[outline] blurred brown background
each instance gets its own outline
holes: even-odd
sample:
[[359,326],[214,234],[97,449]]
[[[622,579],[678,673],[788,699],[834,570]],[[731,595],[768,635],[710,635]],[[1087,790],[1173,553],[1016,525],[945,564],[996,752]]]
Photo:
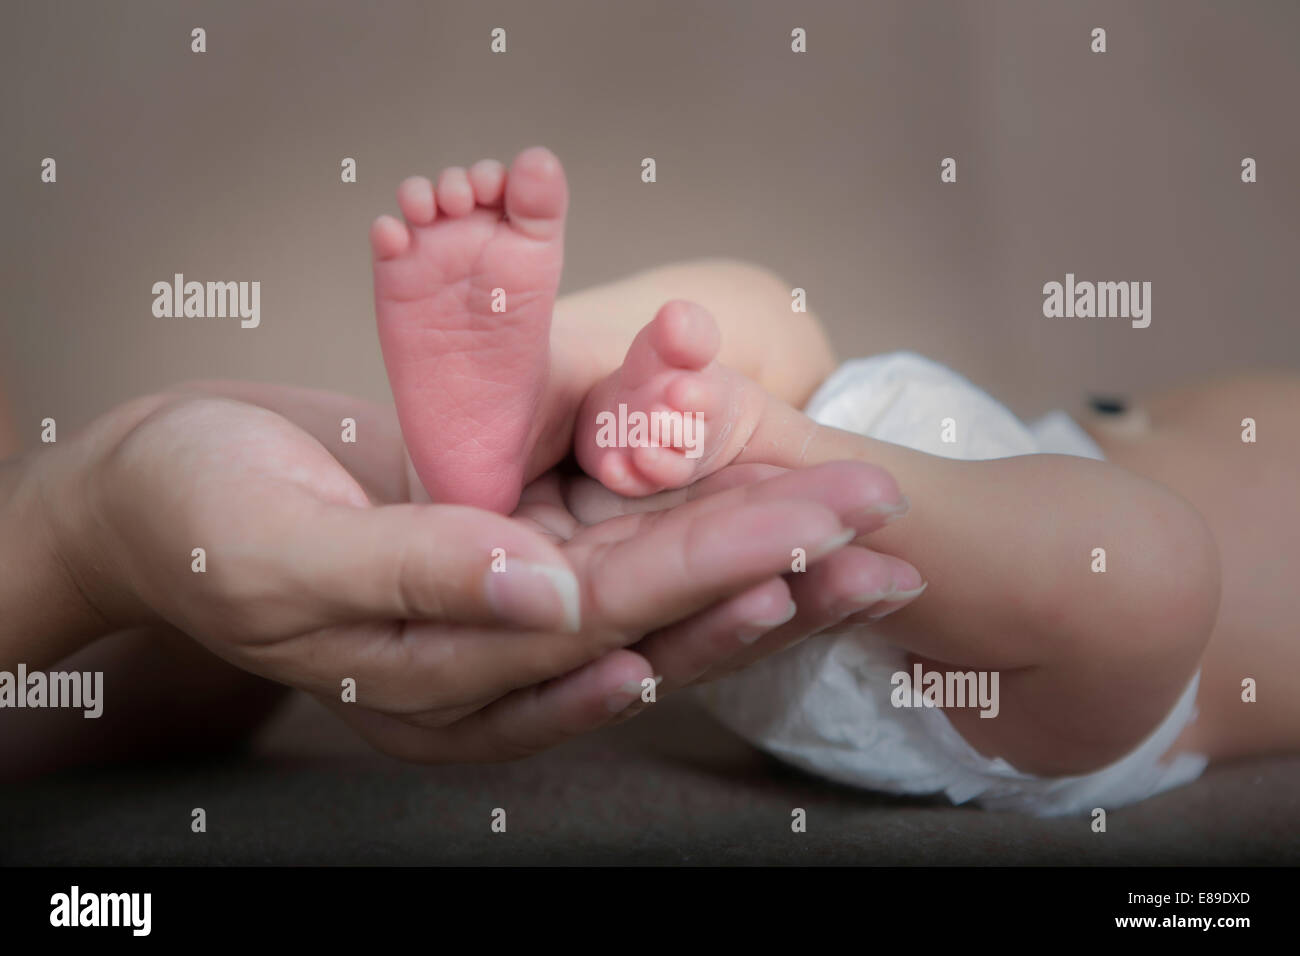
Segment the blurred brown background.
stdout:
[[[1300,268],[1300,127],[1296,121],[1300,3],[799,2],[264,2],[160,2],[10,4],[1,38],[4,200],[0,368],[24,446],[35,444],[44,415],[74,427],[118,400],[188,377],[226,376],[305,384],[386,399],[387,388],[373,327],[365,230],[403,176],[546,143],[566,162],[574,193],[565,289],[572,290],[660,262],[717,254],[755,260],[805,288],[843,356],[910,347],[952,364],[1026,415],[1074,402],[1085,389],[1131,392],[1246,366],[1300,366],[1294,287]],[[262,327],[244,331],[234,320],[154,318],[150,285],[177,272],[198,280],[261,280]],[[1153,325],[1141,331],[1118,319],[1044,319],[1041,286],[1070,272],[1082,279],[1152,281]],[[358,184],[338,181],[343,156],[358,160]],[[489,53],[489,31],[507,29],[508,53]],[[1242,157],[1259,161],[1259,183],[1240,182]],[[940,184],[939,161],[957,159],[958,183]],[[656,157],[659,182],[641,184],[640,160]],[[1108,53],[1090,53],[1090,30],[1107,28]],[[790,53],[790,30],[807,29],[808,53]],[[43,157],[57,159],[58,184],[40,183]],[[207,53],[190,53],[192,27],[207,29]]]

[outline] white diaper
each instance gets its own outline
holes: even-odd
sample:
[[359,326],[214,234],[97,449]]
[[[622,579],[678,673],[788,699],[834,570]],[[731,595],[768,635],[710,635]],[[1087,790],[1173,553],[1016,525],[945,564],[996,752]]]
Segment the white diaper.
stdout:
[[[1003,759],[982,757],[955,731],[942,709],[891,705],[892,674],[909,671],[905,653],[863,627],[822,634],[701,690],[701,699],[718,718],[752,743],[795,766],[842,783],[899,794],[945,793],[952,801],[1047,816],[1081,813],[1133,803],[1197,778],[1207,764],[1204,756],[1181,754],[1166,763],[1161,759],[1182,730],[1195,719],[1199,671],[1165,720],[1131,753],[1101,770],[1081,776],[1044,778],[1018,772]],[[952,370],[913,353],[899,352],[847,363],[825,382],[808,405],[807,413],[822,423],[941,456],[965,459],[985,459],[1037,453],[1055,453],[1102,459],[1100,449],[1066,413],[1057,411],[1026,427],[1006,408]],[[943,441],[944,419],[955,419],[948,433],[956,442]]]

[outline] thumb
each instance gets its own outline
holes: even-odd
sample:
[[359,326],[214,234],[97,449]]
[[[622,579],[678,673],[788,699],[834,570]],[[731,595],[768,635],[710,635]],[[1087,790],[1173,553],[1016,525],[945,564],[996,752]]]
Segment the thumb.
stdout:
[[298,590],[320,610],[320,627],[344,622],[382,619],[433,620],[466,625],[510,625],[531,629],[576,632],[580,627],[580,594],[576,576],[557,547],[543,535],[505,516],[469,507],[445,505],[395,505],[366,508],[324,504],[306,524],[305,532],[282,544]]

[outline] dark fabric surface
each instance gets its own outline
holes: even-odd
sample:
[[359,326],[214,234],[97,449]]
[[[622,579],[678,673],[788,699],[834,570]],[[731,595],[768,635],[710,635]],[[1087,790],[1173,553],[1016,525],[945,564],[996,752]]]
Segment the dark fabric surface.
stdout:
[[[296,703],[249,755],[214,761],[78,772],[5,789],[0,795],[0,863],[47,865],[174,864],[762,864],[967,865],[996,864],[1171,865],[1295,864],[1300,856],[1300,756],[1212,767],[1197,783],[1109,814],[1107,833],[1092,833],[1088,818],[1045,820],[946,805],[940,800],[900,800],[831,785],[784,767],[732,736],[686,699],[666,700],[624,725],[521,762],[483,766],[423,767],[404,765],[370,751],[313,704]],[[207,810],[208,833],[190,832],[191,809]],[[791,809],[807,810],[807,833],[790,832]],[[499,807],[507,811],[507,833],[491,833],[491,813]]]

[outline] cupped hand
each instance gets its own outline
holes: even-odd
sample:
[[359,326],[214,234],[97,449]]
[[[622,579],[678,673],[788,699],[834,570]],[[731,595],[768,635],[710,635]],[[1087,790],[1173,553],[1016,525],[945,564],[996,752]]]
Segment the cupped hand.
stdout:
[[[75,556],[87,596],[114,627],[166,620],[241,668],[311,692],[346,717],[380,748],[406,758],[428,761],[497,759],[530,753],[607,722],[636,702],[662,659],[665,679],[677,685],[700,660],[720,658],[714,649],[758,631],[752,650],[789,631],[790,586],[782,579],[797,548],[819,569],[852,537],[881,523],[880,504],[899,500],[892,480],[866,465],[835,465],[784,474],[758,475],[659,511],[581,519],[565,504],[564,485],[553,473],[533,484],[519,514],[512,518],[461,507],[405,503],[399,435],[384,411],[340,397],[295,390],[230,385],[221,396],[210,386],[169,395],[127,427],[100,439],[84,506],[90,517]],[[353,448],[339,442],[340,409],[368,424]],[[345,700],[349,678],[356,700]]]
[[[909,505],[885,472],[860,463],[838,462],[797,470],[758,464],[733,465],[689,487],[640,498],[624,498],[585,476],[570,481],[563,494],[575,522],[601,523],[623,516],[671,510],[680,517],[689,517],[694,509],[722,506],[740,492],[753,500],[778,499],[790,495],[813,494],[844,515],[845,522],[857,531],[854,542],[814,562],[797,561],[779,578],[768,581],[724,606],[715,607],[669,630],[651,633],[628,649],[645,657],[659,678],[656,698],[691,685],[710,682],[819,634],[847,627],[868,627],[881,618],[907,606],[926,589],[918,569],[898,557],[870,550],[866,542],[870,532],[905,516]],[[747,600],[772,606],[785,600],[788,611],[770,627],[756,627],[742,610]],[[619,717],[623,720],[644,709],[640,701]]]

